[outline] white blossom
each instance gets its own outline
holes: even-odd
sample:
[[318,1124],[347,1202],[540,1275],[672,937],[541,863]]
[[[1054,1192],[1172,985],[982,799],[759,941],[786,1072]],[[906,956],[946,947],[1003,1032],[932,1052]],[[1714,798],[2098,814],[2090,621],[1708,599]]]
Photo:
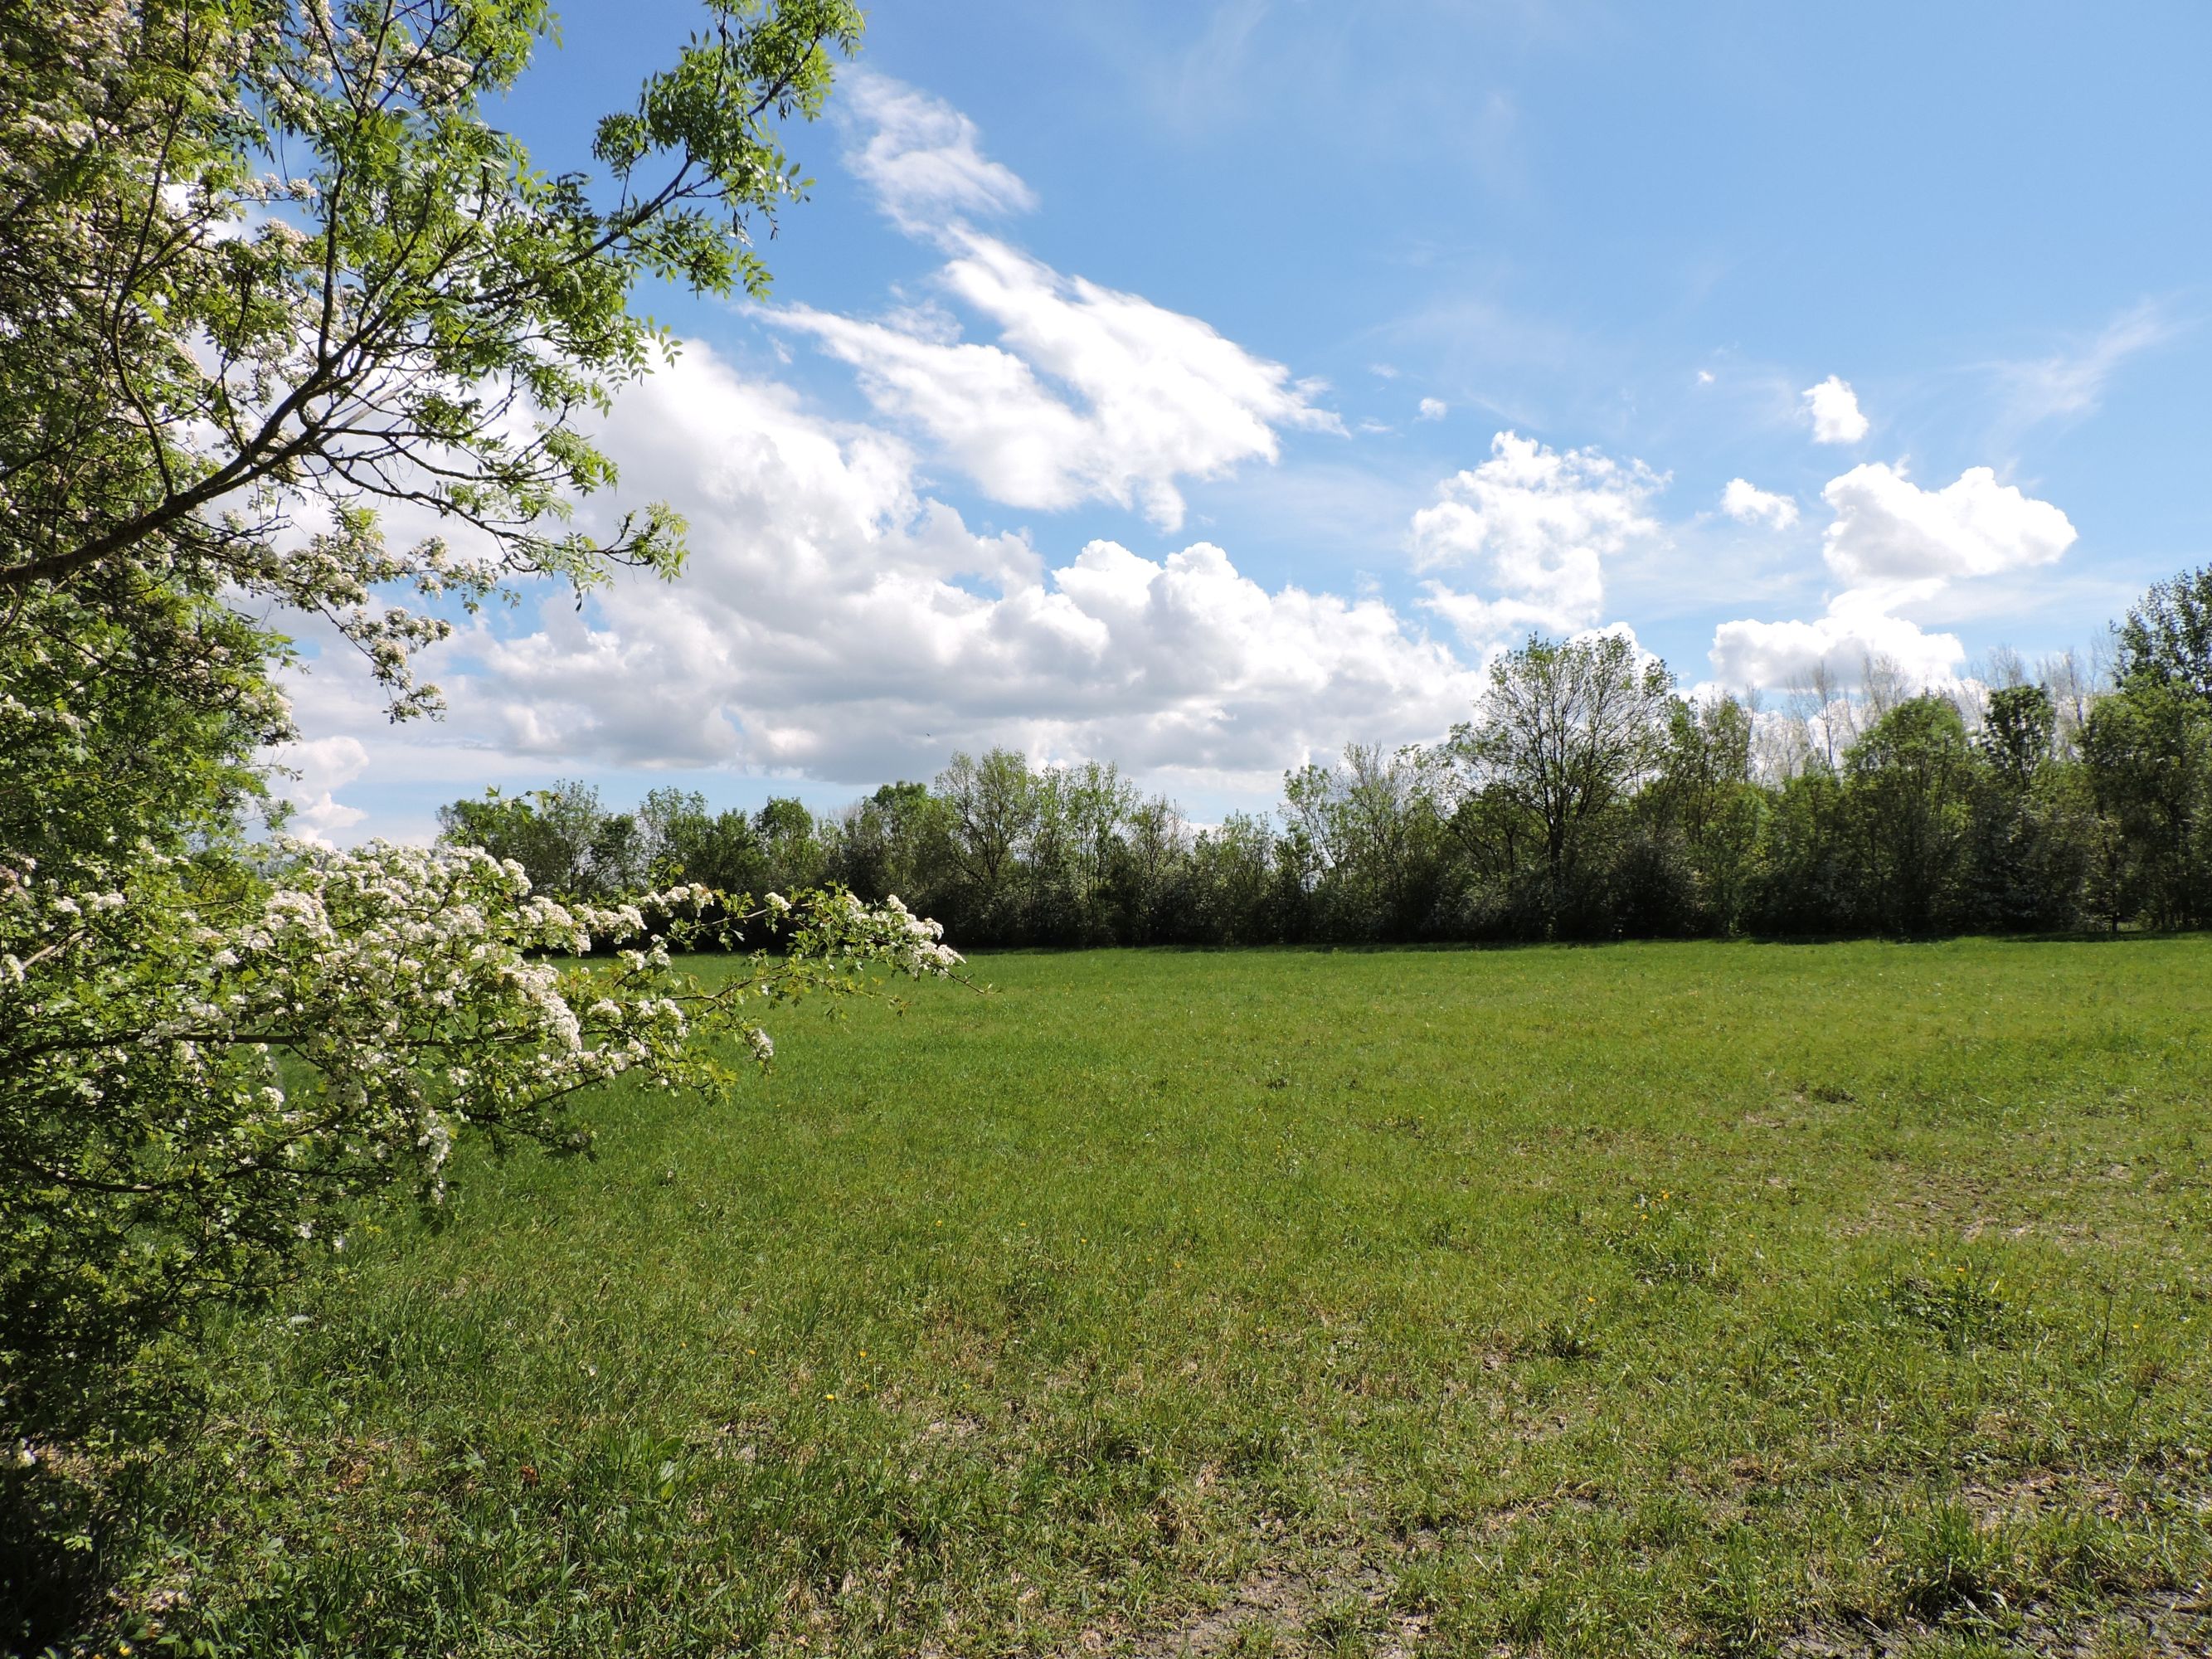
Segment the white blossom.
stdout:
[[[74,1217],[107,1216],[151,1297],[173,1279],[202,1273],[210,1283],[249,1277],[267,1238],[319,1239],[357,1199],[405,1182],[431,1204],[442,1200],[459,1138],[479,1129],[554,1146],[576,1143],[571,1106],[587,1085],[617,1078],[710,1095],[733,1080],[711,1036],[732,1036],[763,1066],[775,1050],[753,1004],[865,991],[868,964],[910,975],[948,976],[961,963],[937,927],[895,900],[878,908],[842,893],[770,897],[788,951],[726,959],[706,981],[680,970],[667,939],[646,932],[646,915],[672,917],[678,936],[731,903],[694,884],[611,906],[566,905],[532,894],[520,868],[472,849],[372,847],[342,852],[281,844],[267,850],[264,876],[210,884],[198,866],[141,853],[67,891],[25,860],[0,858],[0,1113],[59,1184]],[[573,959],[596,935],[621,947],[611,958]],[[162,1160],[194,1181],[161,1187]],[[151,1176],[155,1199],[129,1195]]]

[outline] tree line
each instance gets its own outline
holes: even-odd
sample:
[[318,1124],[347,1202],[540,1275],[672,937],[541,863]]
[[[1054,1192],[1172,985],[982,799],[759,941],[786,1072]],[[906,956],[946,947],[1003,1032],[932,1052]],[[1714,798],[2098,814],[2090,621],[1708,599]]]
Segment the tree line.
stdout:
[[1195,828],[1171,799],[1142,793],[1110,763],[1039,767],[1007,749],[956,757],[932,783],[895,782],[831,815],[779,798],[754,812],[713,810],[698,793],[656,789],[634,811],[613,812],[584,784],[456,802],[441,811],[444,838],[518,860],[542,890],[606,899],[678,878],[752,894],[836,884],[877,902],[896,893],[964,946],[1472,941],[2191,927],[2212,921],[2212,564],[2154,586],[2130,612],[2099,668],[2069,653],[2034,669],[2001,652],[1984,680],[1915,693],[1877,659],[1848,695],[1821,671],[1771,710],[1735,696],[1684,697],[1664,666],[1619,635],[1530,641],[1498,659],[1471,718],[1437,744],[1391,750],[1365,745],[1286,774],[1279,810]]

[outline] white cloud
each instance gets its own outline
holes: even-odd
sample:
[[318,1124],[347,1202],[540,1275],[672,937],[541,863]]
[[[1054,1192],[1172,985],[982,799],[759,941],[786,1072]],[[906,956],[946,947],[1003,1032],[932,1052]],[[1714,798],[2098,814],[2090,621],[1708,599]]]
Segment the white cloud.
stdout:
[[1179,528],[1186,509],[1176,479],[1218,477],[1245,460],[1274,461],[1279,453],[1279,428],[1342,430],[1339,417],[1312,403],[1317,386],[1293,380],[1287,368],[1249,354],[1201,321],[1079,278],[1067,278],[1000,241],[964,229],[947,233],[958,252],[939,275],[946,293],[997,325],[998,344],[961,341],[942,313],[908,313],[889,322],[866,322],[802,307],[772,313],[857,369],[862,390],[879,412],[920,431],[993,499],[1017,507],[1056,510],[1092,499],[1139,507],[1158,528]]
[[2076,532],[2061,508],[2026,496],[2016,486],[2001,485],[1988,467],[1969,468],[1953,483],[1936,492],[1918,489],[1898,469],[1880,463],[1862,465],[1829,483],[1822,492],[1835,516],[1824,538],[1824,558],[1836,574],[1854,584],[1983,575],[2055,562],[2076,539]]
[[1109,756],[1134,769],[1249,778],[1267,787],[1281,769],[1358,736],[1399,741],[1438,733],[1465,712],[1478,688],[1473,671],[1381,602],[1258,585],[1205,541],[1154,561],[1101,539],[1052,571],[1023,537],[975,535],[953,509],[920,493],[912,455],[896,437],[812,416],[783,388],[743,381],[696,342],[677,361],[622,398],[602,437],[629,488],[669,500],[690,520],[691,560],[680,585],[620,580],[582,614],[554,602],[527,635],[469,645],[482,670],[469,689],[479,740],[503,750],[644,767],[740,766],[857,782],[928,774],[951,749],[1007,742],[1044,757]]
[[971,342],[945,303],[909,306],[873,322],[799,307],[765,313],[770,321],[805,333],[856,370],[861,389],[878,412],[925,438],[997,502],[1050,512],[1097,500],[1139,509],[1158,529],[1179,529],[1186,509],[1178,479],[1219,477],[1246,460],[1276,460],[1283,428],[1345,431],[1340,417],[1316,404],[1320,382],[1295,380],[1286,367],[1249,352],[1203,322],[1079,277],[1069,277],[969,224],[967,217],[1032,209],[1036,197],[1015,173],[982,155],[975,124],[944,100],[879,75],[851,78],[840,105],[871,136],[848,160],[905,232],[937,244],[948,258],[935,279],[944,300],[995,328],[995,343]]
[[1870,428],[1868,419],[1861,410],[1850,385],[1832,374],[1824,381],[1802,392],[1802,399],[1811,420],[1814,441],[1825,444],[1853,444],[1863,439]]
[[1895,662],[1913,684],[1942,684],[1955,678],[1966,653],[1955,634],[1927,632],[1911,621],[1876,611],[1846,607],[1813,621],[1764,622],[1747,620],[1723,623],[1717,630],[1710,657],[1717,679],[1729,687],[1776,688],[1802,681],[1824,663],[1842,684],[1856,684],[1865,661],[1878,657]]
[[2042,420],[2090,412],[2097,408],[2107,380],[2127,359],[2166,341],[2177,330],[2159,306],[2147,301],[2118,317],[2086,348],[2030,362],[1997,365],[1998,375],[2010,385],[2009,424],[2019,428]]
[[1714,384],[1716,377],[1713,372],[1708,369],[1700,368],[1696,373],[1695,380],[1697,384],[1702,386]]
[[1449,405],[1443,400],[1431,397],[1424,397],[1419,403],[1417,418],[1425,421],[1437,421],[1443,419],[1449,414]]
[[848,167],[874,189],[879,202],[901,228],[919,233],[940,228],[948,216],[999,216],[1035,210],[1036,194],[1018,174],[981,154],[978,130],[971,119],[945,101],[889,77],[861,70],[842,76],[836,106],[847,122],[872,128],[865,143],[846,157]]
[[1744,523],[1764,523],[1777,530],[1789,529],[1799,520],[1799,504],[1791,497],[1760,489],[1740,477],[1726,484],[1721,498],[1721,509],[1729,517]]
[[1428,569],[1480,561],[1492,596],[1453,591],[1438,581],[1429,584],[1428,606],[1447,618],[1469,643],[1490,644],[1522,629],[1571,630],[1592,626],[1599,618],[1604,592],[1602,560],[1659,529],[1644,510],[1648,499],[1668,482],[1639,462],[1619,463],[1591,449],[1558,452],[1509,431],[1495,434],[1491,459],[1440,483],[1436,503],[1413,515],[1411,540],[1417,568]]
[[365,810],[336,802],[334,791],[359,778],[370,763],[367,749],[358,738],[339,733],[276,745],[264,754],[270,763],[295,775],[275,780],[272,793],[294,807],[286,830],[302,840],[328,845],[334,833],[350,829],[368,817]]
[[1943,489],[1923,490],[1886,464],[1865,464],[1829,482],[1822,494],[1834,515],[1823,537],[1823,561],[1845,585],[1828,599],[1826,614],[1814,621],[1729,621],[1717,629],[1711,656],[1717,678],[1731,685],[1775,686],[1802,678],[1820,664],[1850,680],[1869,657],[1889,658],[1914,683],[1930,685],[1956,680],[1966,653],[1957,635],[1930,631],[1900,611],[1939,603],[1954,616],[1972,599],[1957,592],[1956,583],[2051,564],[2075,542],[2077,534],[2062,509],[1998,482],[1990,468],[1972,468]]

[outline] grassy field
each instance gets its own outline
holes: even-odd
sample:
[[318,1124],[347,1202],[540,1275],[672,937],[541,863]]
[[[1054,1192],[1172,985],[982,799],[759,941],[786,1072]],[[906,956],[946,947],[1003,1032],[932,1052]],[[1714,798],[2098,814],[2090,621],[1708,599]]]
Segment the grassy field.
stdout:
[[907,1013],[785,1018],[776,1077],[723,1104],[608,1097],[596,1164],[472,1165],[447,1227],[361,1232],[339,1273],[227,1336],[212,1418],[177,1457],[166,1512],[125,1584],[125,1605],[225,1654],[563,1654],[2198,1653],[2212,1649],[2212,939],[2095,943],[1641,946],[1481,952],[1013,955],[978,963],[995,996],[931,987]]

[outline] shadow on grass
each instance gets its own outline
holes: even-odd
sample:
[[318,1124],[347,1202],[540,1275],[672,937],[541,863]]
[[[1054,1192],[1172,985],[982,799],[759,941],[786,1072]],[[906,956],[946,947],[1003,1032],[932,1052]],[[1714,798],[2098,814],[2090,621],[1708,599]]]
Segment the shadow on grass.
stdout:
[[1876,932],[1806,934],[1751,932],[1738,934],[1626,935],[1596,938],[1330,941],[1275,941],[1220,944],[1169,942],[1121,945],[953,945],[971,959],[1045,958],[1122,951],[1139,951],[1172,956],[1231,957],[1271,954],[1293,956],[1358,956],[1598,951],[1617,947],[1700,944],[1782,948],[1867,944],[1929,946],[1968,942],[2007,945],[2069,944],[2119,945],[2206,937],[2212,930],[2126,928],[2116,932],[2102,928],[1996,933],[1942,932],[1905,933]]
[[204,1431],[208,1406],[186,1355],[172,1339],[158,1339],[126,1364],[87,1364],[68,1352],[34,1365],[19,1353],[5,1403],[9,1409],[0,1433],[0,1656],[82,1652],[87,1635],[102,1624],[110,1591],[154,1503],[161,1470],[172,1451]]

